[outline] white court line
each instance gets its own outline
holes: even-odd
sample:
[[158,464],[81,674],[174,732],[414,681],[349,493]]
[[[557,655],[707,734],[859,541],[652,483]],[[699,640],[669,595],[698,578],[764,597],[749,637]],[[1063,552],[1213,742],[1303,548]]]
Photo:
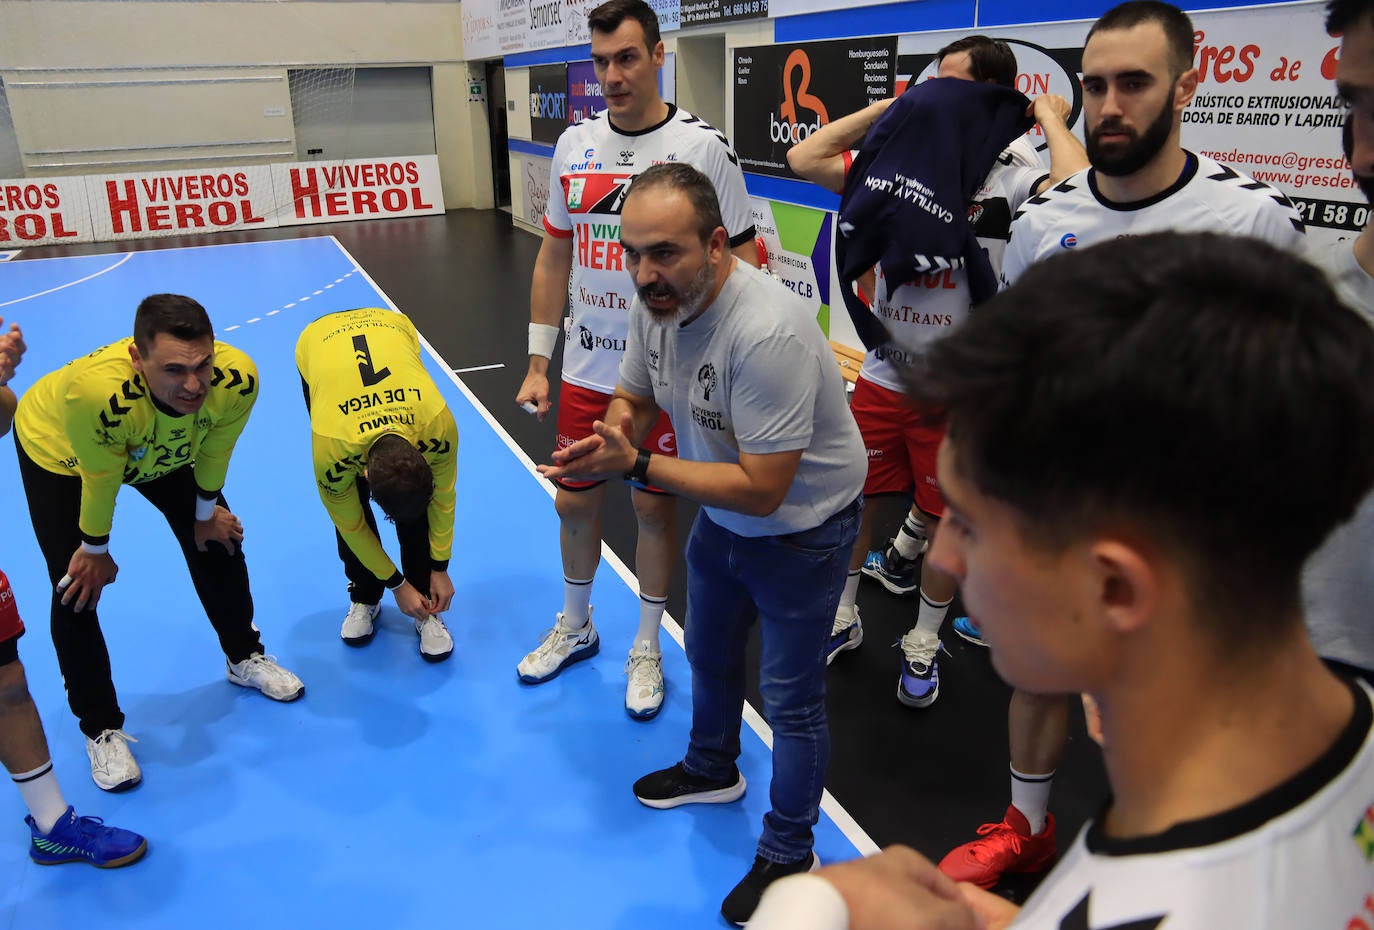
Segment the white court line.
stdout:
[[3,307],[44,296],[85,282],[116,269],[133,257],[137,252],[127,252],[114,264],[90,275],[43,291],[0,303],[0,307]]
[[474,366],[458,369],[452,369],[453,374],[460,374],[481,371],[500,369],[505,367],[505,363],[497,363],[488,365],[478,366]]
[[[421,333],[419,340],[431,357],[448,373],[452,382],[551,498],[556,494],[555,485],[538,474],[533,462]],[[863,857],[879,853],[879,847],[829,791],[825,789],[820,806]],[[743,719],[772,753],[773,747],[772,730],[750,702],[745,702],[743,709]],[[637,578],[603,540],[602,557],[616,572],[631,591],[638,591]],[[393,311],[402,312],[337,239],[331,236],[336,245]],[[682,626],[665,610],[663,625],[675,642],[686,652]]]

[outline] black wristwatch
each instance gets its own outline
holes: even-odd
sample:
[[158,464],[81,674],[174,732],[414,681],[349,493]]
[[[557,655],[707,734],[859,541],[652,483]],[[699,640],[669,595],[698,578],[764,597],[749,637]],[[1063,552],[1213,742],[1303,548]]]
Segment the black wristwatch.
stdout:
[[640,448],[635,461],[630,471],[626,473],[625,480],[641,486],[647,486],[649,482],[647,475],[651,454],[648,450]]

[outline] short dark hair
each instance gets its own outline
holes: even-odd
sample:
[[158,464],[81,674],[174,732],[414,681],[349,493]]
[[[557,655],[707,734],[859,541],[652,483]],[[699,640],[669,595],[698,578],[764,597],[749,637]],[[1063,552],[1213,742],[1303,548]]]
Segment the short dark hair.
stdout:
[[1191,68],[1194,56],[1194,27],[1188,15],[1177,7],[1159,0],[1127,0],[1104,13],[1091,27],[1084,44],[1100,31],[1126,30],[1145,23],[1157,23],[1165,35],[1173,65],[1172,77],[1176,78]]
[[593,9],[588,15],[588,24],[589,32],[613,33],[628,18],[636,20],[641,25],[647,49],[652,52],[661,39],[659,22],[656,12],[643,0],[608,0]]
[[157,335],[165,333],[184,341],[193,341],[208,337],[213,338],[213,329],[207,313],[203,306],[193,299],[182,295],[165,293],[148,296],[138,305],[134,323],[134,342],[140,353],[147,355]]
[[1329,0],[1326,9],[1325,29],[1332,35],[1344,33],[1362,20],[1374,18],[1374,0]]
[[627,198],[639,191],[656,186],[663,186],[680,191],[688,198],[698,222],[698,234],[702,243],[708,242],[714,230],[724,226],[722,215],[714,186],[708,177],[692,166],[683,162],[666,162],[652,166],[635,177],[627,193]]
[[373,443],[367,454],[367,481],[371,495],[389,519],[399,523],[412,523],[424,514],[433,495],[434,485],[432,469],[420,450],[398,434],[385,434]]
[[988,82],[1007,87],[1014,87],[1017,70],[1017,59],[1007,42],[982,35],[972,35],[955,40],[937,52],[935,58],[937,65],[948,55],[968,51],[971,77],[977,82]]
[[1260,635],[1258,627],[1299,616],[1301,565],[1335,526],[1349,518],[1374,479],[1374,327],[1337,297],[1322,272],[1296,256],[1259,240],[1209,234],[1158,233],[1108,242],[1034,264],[1012,287],[980,306],[958,330],[934,344],[911,379],[911,391],[921,402],[944,408],[958,473],[981,493],[1008,504],[1020,517],[1022,537],[1031,545],[1052,552],[1100,531],[1123,527],[1142,533],[1179,560],[1200,612],[1214,618],[1213,633]]

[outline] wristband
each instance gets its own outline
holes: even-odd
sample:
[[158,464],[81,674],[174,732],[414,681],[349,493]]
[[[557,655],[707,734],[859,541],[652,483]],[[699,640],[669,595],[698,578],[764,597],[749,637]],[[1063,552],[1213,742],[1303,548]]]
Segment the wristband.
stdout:
[[550,325],[531,322],[528,329],[528,354],[551,358],[557,343],[558,333],[558,327]]
[[625,476],[625,480],[645,487],[649,482],[647,475],[651,454],[648,450],[641,448],[631,469]]
[[217,504],[217,499],[205,499],[197,495],[195,511],[195,521],[200,522],[207,521],[213,517],[215,513]]
[[90,554],[107,554],[109,547],[108,542],[103,544],[94,544],[83,541],[79,545],[83,552]]

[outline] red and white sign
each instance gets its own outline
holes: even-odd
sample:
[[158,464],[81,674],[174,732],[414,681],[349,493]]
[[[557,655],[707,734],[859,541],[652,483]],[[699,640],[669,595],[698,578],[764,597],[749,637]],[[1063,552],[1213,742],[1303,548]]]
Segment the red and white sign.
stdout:
[[267,165],[89,177],[85,181],[97,240],[117,240],[276,226],[271,171]]
[[92,226],[84,177],[0,180],[0,246],[31,246],[92,241],[96,239]]
[[363,159],[338,162],[272,164],[272,176],[278,205],[277,221],[281,226],[350,220],[375,219],[444,213],[437,155]]

